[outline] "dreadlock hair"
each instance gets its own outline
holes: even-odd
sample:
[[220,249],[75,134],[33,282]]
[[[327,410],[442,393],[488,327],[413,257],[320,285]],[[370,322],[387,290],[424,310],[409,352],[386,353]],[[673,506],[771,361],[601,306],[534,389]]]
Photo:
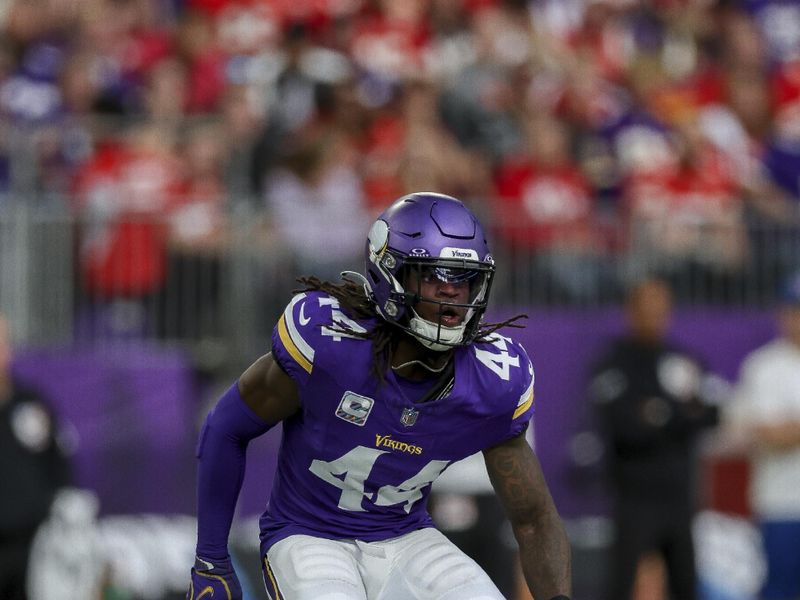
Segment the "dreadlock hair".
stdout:
[[[314,276],[304,276],[296,279],[303,287],[293,290],[293,294],[312,291],[323,291],[338,300],[341,308],[350,316],[359,319],[376,319],[378,324],[364,332],[356,331],[340,323],[333,330],[352,337],[372,340],[373,354],[372,372],[382,384],[385,380],[385,374],[391,362],[392,342],[397,332],[402,330],[380,317],[371,298],[366,295],[363,285],[344,278],[340,283],[324,281]],[[503,327],[522,328],[526,327],[516,321],[528,318],[528,314],[519,314],[501,322],[481,324],[474,341],[492,343],[495,339],[490,336]]]

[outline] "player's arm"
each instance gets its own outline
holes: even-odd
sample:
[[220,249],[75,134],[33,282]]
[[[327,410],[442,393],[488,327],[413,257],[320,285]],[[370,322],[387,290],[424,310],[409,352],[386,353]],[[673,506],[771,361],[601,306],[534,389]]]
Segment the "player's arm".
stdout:
[[522,569],[529,589],[536,599],[547,600],[558,598],[569,598],[571,591],[571,559],[569,542],[546,483],[538,460],[525,438],[523,433],[509,440],[484,451],[484,458],[492,484],[509,518],[519,546]]
[[753,440],[755,445],[760,448],[770,451],[775,451],[779,452],[792,450],[800,446],[800,421],[789,420],[781,423],[766,423],[754,425],[752,429]]
[[238,382],[239,390],[242,398],[247,405],[258,417],[271,426],[294,414],[300,407],[296,383],[283,370],[269,353],[259,358],[243,373]]
[[229,533],[245,470],[246,447],[251,440],[266,432],[270,427],[298,411],[299,405],[297,389],[293,381],[268,354],[258,359],[223,395],[205,420],[197,447],[198,469],[197,507],[198,519],[197,559],[191,574],[191,581],[188,598],[192,600],[208,594],[207,589],[225,600],[238,600],[242,595],[238,580],[232,566],[227,547]]

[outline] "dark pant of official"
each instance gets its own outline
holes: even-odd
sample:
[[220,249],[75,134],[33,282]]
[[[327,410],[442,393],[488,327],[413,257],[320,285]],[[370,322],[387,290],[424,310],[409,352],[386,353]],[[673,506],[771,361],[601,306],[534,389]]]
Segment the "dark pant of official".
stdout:
[[26,583],[30,548],[34,533],[9,538],[0,536],[0,600],[27,600]]
[[667,499],[654,500],[623,496],[618,498],[614,516],[616,531],[607,596],[607,600],[629,600],[631,596],[640,559],[655,552],[664,559],[670,596],[675,600],[697,600],[695,555],[691,531],[692,511],[685,501],[671,502]]

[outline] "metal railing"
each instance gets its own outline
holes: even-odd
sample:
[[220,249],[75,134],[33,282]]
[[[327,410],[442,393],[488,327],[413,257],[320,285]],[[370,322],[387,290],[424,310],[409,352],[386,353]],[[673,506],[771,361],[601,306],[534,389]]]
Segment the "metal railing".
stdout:
[[[137,339],[184,345],[194,351],[197,359],[215,365],[268,349],[271,329],[289,297],[297,276],[316,273],[314,264],[298,264],[291,249],[278,230],[264,226],[267,216],[248,209],[229,214],[222,243],[212,250],[172,245],[166,233],[168,224],[162,219],[105,223],[105,236],[118,235],[120,246],[103,258],[86,240],[98,234],[96,224],[83,221],[62,211],[20,203],[0,211],[0,309],[12,316],[16,341],[30,346],[80,343],[105,344]],[[503,243],[500,224],[493,224],[498,272],[492,298],[493,307],[598,307],[621,302],[626,284],[645,274],[656,273],[670,279],[680,303],[733,307],[770,305],[783,277],[800,266],[800,230],[784,226],[751,225],[740,242],[747,246],[735,263],[706,261],[702,252],[676,256],[653,251],[651,240],[643,246],[634,228],[617,225],[614,234],[619,243],[612,249],[555,247],[543,249]],[[152,236],[120,234],[125,225],[148,228]],[[701,230],[697,249],[705,249],[708,243]],[[357,267],[358,256],[342,268]]]

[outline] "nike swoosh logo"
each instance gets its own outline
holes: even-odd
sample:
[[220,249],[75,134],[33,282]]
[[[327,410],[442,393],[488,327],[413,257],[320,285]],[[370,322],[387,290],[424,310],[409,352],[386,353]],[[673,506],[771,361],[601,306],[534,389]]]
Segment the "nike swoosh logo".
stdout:
[[305,303],[302,303],[300,308],[299,319],[300,324],[304,326],[308,324],[310,322],[310,318],[306,317],[304,313]]
[[202,590],[200,594],[196,597],[196,600],[200,600],[209,593],[211,598],[214,596],[214,591],[212,587],[213,586],[208,586]]

